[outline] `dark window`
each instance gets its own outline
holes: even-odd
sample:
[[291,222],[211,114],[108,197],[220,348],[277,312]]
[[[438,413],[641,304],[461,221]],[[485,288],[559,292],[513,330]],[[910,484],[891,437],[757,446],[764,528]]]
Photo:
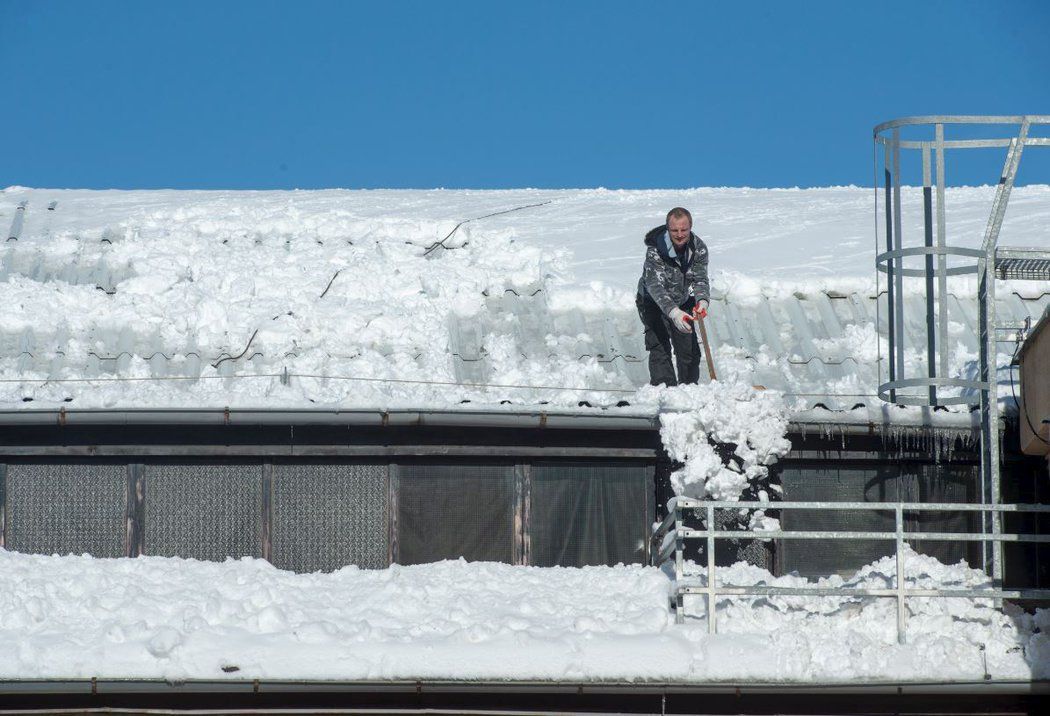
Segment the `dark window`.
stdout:
[[553,463],[535,465],[531,471],[530,538],[532,564],[539,566],[613,565],[619,563],[645,563],[649,529],[653,518],[651,468],[605,464]]
[[487,561],[512,562],[514,547],[514,518],[515,490],[514,469],[513,465],[459,465],[455,464],[425,465],[397,465],[398,496],[397,501],[397,563],[416,564],[463,557],[469,561]]
[[[829,466],[826,462],[784,465],[780,473],[786,501],[863,502],[976,502],[977,468],[971,465],[901,463],[861,464]],[[894,553],[894,542],[889,540],[798,540],[784,539],[778,545],[780,572],[797,572],[804,576],[822,576],[836,573],[851,574],[859,567]],[[783,510],[781,519],[783,528],[790,531],[856,531],[895,532],[894,510],[815,510]],[[967,532],[975,523],[971,515],[959,512],[905,513],[905,531]],[[968,543],[912,541],[910,547],[950,564],[965,558],[976,566],[980,549]]]

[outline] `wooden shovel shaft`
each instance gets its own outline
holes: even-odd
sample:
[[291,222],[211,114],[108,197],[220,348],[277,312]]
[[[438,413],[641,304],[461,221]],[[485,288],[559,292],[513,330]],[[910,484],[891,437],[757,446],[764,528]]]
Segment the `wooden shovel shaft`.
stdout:
[[698,326],[711,381],[715,381],[717,379],[707,335],[704,319],[702,315],[697,315],[696,325]]

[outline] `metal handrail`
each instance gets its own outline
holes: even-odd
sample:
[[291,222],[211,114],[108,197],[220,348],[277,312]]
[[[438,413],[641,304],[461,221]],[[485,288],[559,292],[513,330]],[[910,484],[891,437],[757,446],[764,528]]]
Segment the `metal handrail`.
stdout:
[[1010,115],[1006,116],[994,115],[930,115],[905,117],[891,120],[879,124],[873,129],[876,135],[886,130],[906,126],[940,124],[1019,124],[1027,119],[1032,124],[1050,124],[1050,115]]
[[[1006,589],[996,586],[986,589],[923,589],[907,587],[903,567],[903,548],[907,539],[1001,544],[1005,542],[1028,543],[1050,543],[1050,535],[988,533],[920,532],[904,530],[904,513],[909,512],[940,512],[947,511],[977,513],[1050,513],[1050,505],[1013,503],[989,505],[947,503],[789,502],[704,501],[679,497],[670,502],[668,514],[652,532],[652,566],[660,566],[674,555],[675,561],[674,607],[677,623],[684,623],[684,595],[705,595],[709,633],[717,632],[717,596],[766,596],[773,595],[894,597],[897,601],[897,622],[898,642],[906,642],[906,599],[914,597],[941,597],[1003,599],[1050,599],[1050,589]],[[716,585],[715,552],[717,539],[760,539],[786,539],[885,540],[894,542],[896,584],[893,588],[871,589],[843,587],[788,587]],[[820,530],[796,531],[773,530],[757,531],[715,530],[715,510],[765,509],[788,510],[792,509],[894,511],[895,531]],[[684,554],[685,540],[704,539],[707,545],[706,585],[688,584],[684,571]],[[685,527],[684,510],[705,511],[705,527],[701,529]]]

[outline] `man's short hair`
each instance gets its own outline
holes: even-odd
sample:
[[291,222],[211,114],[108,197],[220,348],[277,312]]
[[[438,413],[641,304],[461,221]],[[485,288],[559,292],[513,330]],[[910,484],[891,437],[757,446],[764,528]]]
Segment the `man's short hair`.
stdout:
[[684,217],[688,219],[691,227],[693,222],[691,214],[687,209],[680,207],[675,207],[668,212],[666,218],[666,224],[670,225],[671,218],[680,219]]

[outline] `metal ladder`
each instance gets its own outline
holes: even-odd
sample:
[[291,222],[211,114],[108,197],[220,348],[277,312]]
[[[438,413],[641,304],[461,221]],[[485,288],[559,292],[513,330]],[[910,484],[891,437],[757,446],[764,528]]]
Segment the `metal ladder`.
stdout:
[[[874,127],[876,173],[879,162],[878,144],[883,146],[884,218],[886,249],[876,256],[876,269],[887,277],[888,381],[881,383],[878,392],[883,401],[897,404],[932,407],[968,405],[980,408],[982,504],[1001,505],[999,409],[997,387],[997,357],[996,280],[1050,280],[1050,250],[998,247],[999,234],[1024,148],[1030,146],[1050,146],[1050,137],[1029,137],[1029,130],[1036,125],[1050,125],[1050,116],[930,116],[896,119]],[[1005,147],[1007,151],[980,250],[953,246],[946,244],[945,197],[945,150]],[[977,275],[979,373],[977,381],[948,376],[947,280],[948,276]],[[902,243],[900,150],[919,150],[922,158],[924,245],[905,248]],[[925,278],[927,375],[906,376],[903,278]],[[1016,125],[1017,136],[991,139],[945,139],[945,127],[949,125]],[[994,539],[986,544],[984,559],[998,588],[1002,582],[1002,542]],[[1001,512],[986,512],[985,531],[998,538],[1002,531]],[[902,139],[901,130],[906,127],[932,128],[932,138],[921,140]],[[924,257],[923,268],[908,268],[903,264],[908,257]],[[948,267],[948,258],[967,259],[968,265]],[[962,395],[945,397],[943,388],[962,388]]]

